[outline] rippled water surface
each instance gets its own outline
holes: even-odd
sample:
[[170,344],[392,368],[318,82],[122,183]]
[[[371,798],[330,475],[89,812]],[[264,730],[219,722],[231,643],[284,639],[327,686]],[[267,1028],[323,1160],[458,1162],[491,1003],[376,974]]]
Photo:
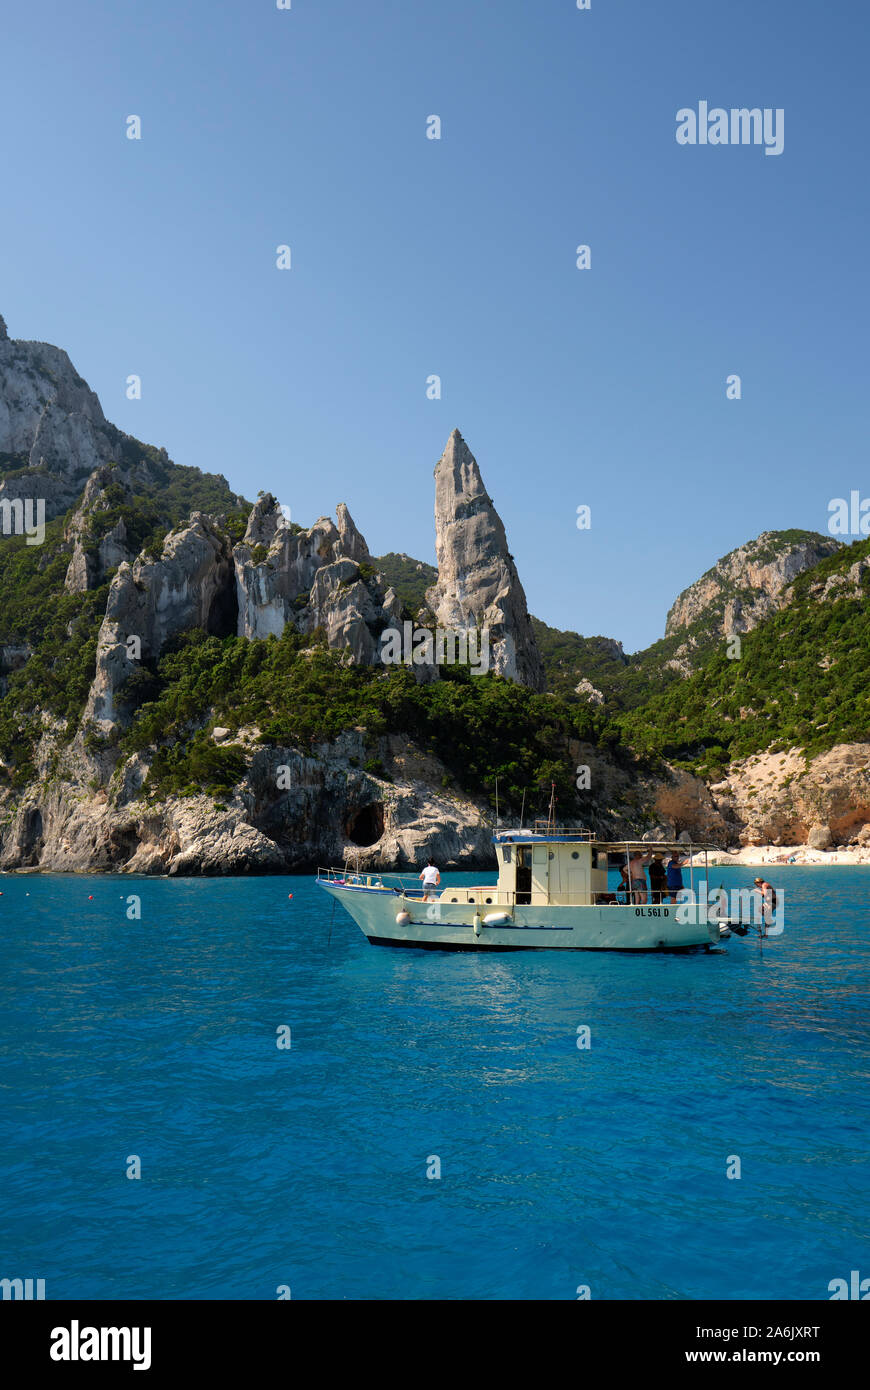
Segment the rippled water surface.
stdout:
[[[775,881],[786,888],[785,932],[764,945],[733,939],[724,954],[687,956],[572,953],[451,954],[372,947],[309,879],[151,880],[2,876],[0,904],[0,1277],[45,1278],[48,1298],[272,1298],[286,1284],[295,1298],[573,1298],[582,1283],[598,1298],[828,1298],[828,1281],[870,1266],[863,1214],[867,1211],[868,1035],[865,988],[870,917],[870,869],[788,868]],[[749,885],[751,871],[716,870],[715,883]],[[141,895],[141,921],[126,919],[127,896]],[[578,1026],[591,1028],[591,1048],[577,1050]],[[131,1155],[141,1157],[141,1180],[125,1176]],[[729,1155],[740,1158],[741,1179],[726,1178]],[[275,1046],[280,1026],[291,1028],[291,1049]]]

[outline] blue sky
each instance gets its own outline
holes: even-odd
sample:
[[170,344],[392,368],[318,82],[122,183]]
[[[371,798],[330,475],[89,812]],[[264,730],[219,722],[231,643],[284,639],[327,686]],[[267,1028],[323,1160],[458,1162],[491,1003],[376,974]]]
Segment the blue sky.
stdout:
[[[630,651],[660,637],[672,598],[725,552],[768,528],[826,529],[828,499],[870,486],[867,476],[867,19],[862,6],[783,1],[595,0],[585,13],[571,0],[295,0],[288,12],[265,0],[46,3],[5,12],[0,107],[3,137],[0,305],[11,335],[63,345],[115,423],[185,463],[224,473],[238,491],[273,490],[305,525],[345,500],[374,553],[396,550],[434,559],[432,470],[454,425],[467,439],[504,521],[532,612],[556,626],[618,637]],[[759,147],[679,147],[675,112],[699,103],[785,109],[785,151],[771,158]],[[741,374],[743,399],[725,400],[728,374]],[[293,270],[275,269],[277,245],[291,245]],[[142,401],[125,399],[128,374],[142,376]],[[591,270],[575,269],[575,246],[591,245]],[[142,117],[142,141],[125,138],[127,115]],[[577,505],[592,506],[592,529],[577,531]],[[426,117],[441,116],[442,140],[426,139]],[[442,377],[442,400],[426,399],[426,378]]]

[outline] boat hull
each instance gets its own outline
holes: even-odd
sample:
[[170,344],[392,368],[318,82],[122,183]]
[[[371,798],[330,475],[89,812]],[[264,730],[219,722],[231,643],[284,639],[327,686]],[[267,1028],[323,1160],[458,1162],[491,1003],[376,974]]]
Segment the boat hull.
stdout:
[[[617,904],[601,906],[554,905],[526,905],[508,909],[511,924],[486,925],[468,904],[438,901],[428,903],[383,889],[338,884],[318,878],[317,883],[343,906],[372,944],[435,950],[591,950],[640,951],[688,950],[719,943],[721,933],[718,919],[708,924],[703,907],[695,904],[682,905],[679,921],[676,906],[640,906]],[[398,914],[409,914],[410,921],[396,922]]]

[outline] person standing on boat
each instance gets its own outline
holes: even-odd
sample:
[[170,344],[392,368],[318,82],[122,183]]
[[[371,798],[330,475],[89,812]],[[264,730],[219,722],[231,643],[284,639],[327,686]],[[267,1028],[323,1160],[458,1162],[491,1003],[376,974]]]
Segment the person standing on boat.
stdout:
[[430,901],[430,890],[437,888],[440,884],[440,872],[430,857],[425,867],[419,876],[423,883],[424,890],[423,897],[423,901]]
[[771,884],[759,876],[754,879],[754,888],[760,894],[761,906],[761,923],[763,927],[769,926],[773,920],[777,905],[777,895]]
[[684,862],[678,851],[674,849],[666,867],[666,881],[671,904],[676,902],[678,892],[684,888],[682,869]]
[[629,857],[629,872],[632,894],[632,900],[636,905],[646,903],[648,896],[648,888],[645,869],[645,861],[640,851],[636,851]]
[[651,903],[660,904],[664,901],[667,882],[666,870],[661,852],[652,853],[648,869],[651,894]]

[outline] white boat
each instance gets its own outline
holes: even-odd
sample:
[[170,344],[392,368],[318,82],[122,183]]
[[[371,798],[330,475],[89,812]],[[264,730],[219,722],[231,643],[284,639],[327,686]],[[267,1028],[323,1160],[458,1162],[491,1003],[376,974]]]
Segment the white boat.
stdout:
[[[586,829],[549,827],[545,829],[502,831],[492,837],[499,870],[497,883],[473,886],[449,884],[426,892],[414,877],[354,872],[351,868],[318,870],[317,883],[344,907],[372,944],[447,950],[495,950],[550,949],[642,951],[685,950],[717,946],[730,920],[709,910],[706,900],[693,900],[702,855],[706,882],[706,853],[712,846],[656,842],[613,842],[597,840]],[[627,861],[632,853],[670,852],[675,849],[690,862],[684,869],[690,895],[687,902],[652,901],[652,892],[614,892],[608,885],[608,864]]]

